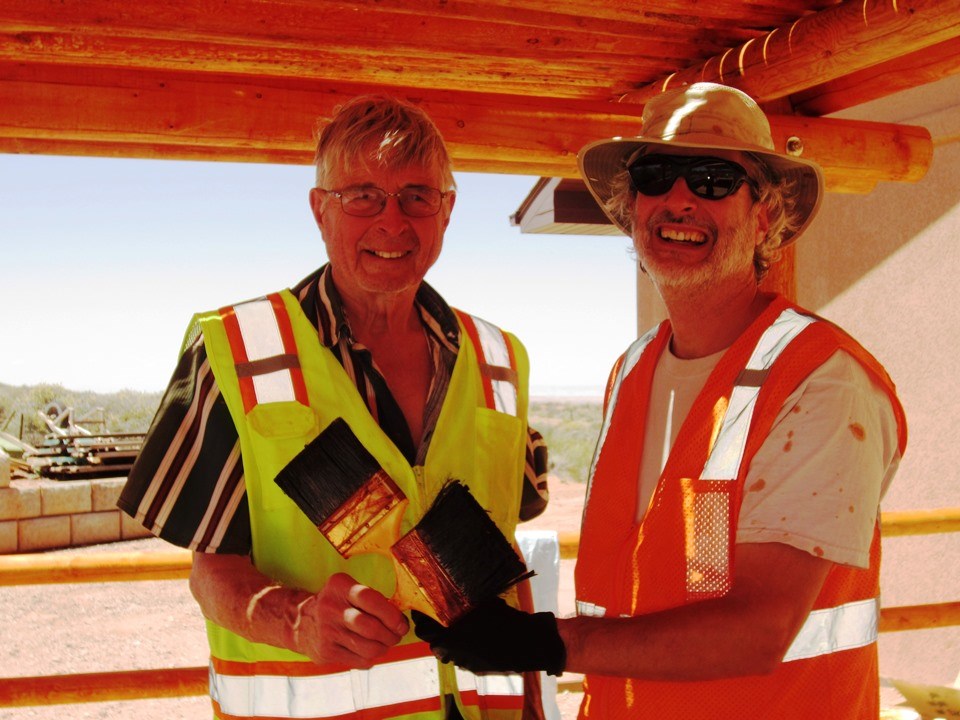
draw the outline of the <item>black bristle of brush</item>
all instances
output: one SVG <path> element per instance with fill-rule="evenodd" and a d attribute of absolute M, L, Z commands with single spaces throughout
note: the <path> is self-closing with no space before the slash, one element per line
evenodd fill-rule
<path fill-rule="evenodd" d="M 533 575 L 526 567 L 497 525 L 473 496 L 467 486 L 458 481 L 450 481 L 440 492 L 424 516 L 417 524 L 415 530 L 472 606 L 495 597 L 517 583 Z"/>
<path fill-rule="evenodd" d="M 344 419 L 338 417 L 288 463 L 275 477 L 275 481 L 281 488 L 307 515 L 314 524 L 319 526 L 324 522 L 380 469 L 379 463 L 362 445 Z"/>

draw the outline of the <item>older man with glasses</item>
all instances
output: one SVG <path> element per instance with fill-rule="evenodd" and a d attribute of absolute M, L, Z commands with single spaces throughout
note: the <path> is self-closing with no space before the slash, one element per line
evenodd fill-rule
<path fill-rule="evenodd" d="M 775 150 L 767 119 L 753 100 L 735 88 L 699 83 L 653 97 L 644 108 L 642 136 L 592 142 L 579 155 L 581 174 L 608 216 L 632 239 L 638 261 L 665 303 L 668 319 L 639 338 L 620 359 L 610 376 L 600 438 L 591 471 L 576 571 L 577 617 L 558 620 L 548 613 L 526 614 L 494 601 L 447 628 L 415 614 L 416 629 L 440 657 L 477 672 L 538 669 L 585 673 L 581 718 L 876 719 L 879 715 L 877 648 L 880 546 L 879 505 L 906 445 L 905 419 L 893 385 L 880 364 L 843 330 L 778 295 L 762 292 L 758 284 L 783 246 L 796 240 L 812 221 L 823 194 L 822 174 L 816 164 Z"/>
<path fill-rule="evenodd" d="M 476 675 L 439 664 L 427 644 L 415 638 L 406 615 L 390 603 L 396 580 L 393 563 L 378 553 L 342 557 L 273 480 L 324 429 L 341 418 L 409 500 L 401 527 L 409 531 L 451 477 L 463 481 L 509 539 L 518 522 L 538 515 L 546 506 L 546 447 L 526 421 L 528 365 L 525 349 L 514 336 L 481 319 L 450 308 L 423 279 L 439 255 L 457 195 L 450 160 L 438 129 L 418 107 L 386 97 L 361 97 L 345 104 L 320 132 L 316 152 L 316 186 L 309 191 L 310 204 L 330 261 L 293 288 L 196 316 L 188 332 L 181 359 L 119 504 L 158 536 L 195 551 L 190 587 L 205 616 L 211 650 L 210 692 L 217 718 L 399 718 L 421 720 L 540 717 L 537 674 Z"/>

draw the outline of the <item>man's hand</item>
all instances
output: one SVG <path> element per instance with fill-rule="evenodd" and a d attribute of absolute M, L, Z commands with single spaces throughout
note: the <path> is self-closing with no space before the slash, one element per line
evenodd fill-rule
<path fill-rule="evenodd" d="M 247 639 L 299 652 L 317 663 L 341 663 L 353 668 L 367 668 L 405 635 L 410 627 L 407 619 L 382 594 L 344 574 L 333 575 L 317 594 L 284 585 L 266 576 L 253 566 L 248 556 L 239 555 L 195 553 L 189 586 L 206 618 Z"/>
<path fill-rule="evenodd" d="M 561 675 L 566 663 L 566 649 L 558 633 L 556 619 L 553 614 L 544 612 L 531 614 L 510 607 L 504 600 L 498 598 L 476 608 L 447 628 L 419 611 L 411 611 L 417 636 L 429 643 L 432 651 L 442 662 L 451 662 L 473 672 L 518 672 L 544 670 L 553 675 Z"/>
<path fill-rule="evenodd" d="M 337 662 L 355 668 L 370 668 L 374 661 L 402 639 L 409 627 L 406 617 L 390 603 L 388 599 L 376 590 L 356 582 L 351 576 L 342 573 L 332 576 L 321 591 L 305 599 L 298 605 L 293 635 L 294 649 L 317 663 Z"/>

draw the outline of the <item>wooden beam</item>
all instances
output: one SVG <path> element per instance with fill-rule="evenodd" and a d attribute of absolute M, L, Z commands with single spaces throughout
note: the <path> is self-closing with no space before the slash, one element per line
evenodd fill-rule
<path fill-rule="evenodd" d="M 800 18 L 789 27 L 776 28 L 761 39 L 752 40 L 704 62 L 677 72 L 640 90 L 626 94 L 622 101 L 642 103 L 665 89 L 704 80 L 718 82 L 738 87 L 761 103 L 804 91 L 815 77 L 820 82 L 829 81 L 955 38 L 960 36 L 960 0 L 849 0 L 816 14 Z"/>
<path fill-rule="evenodd" d="M 823 116 L 960 73 L 960 36 L 931 47 L 884 62 L 826 83 L 819 84 L 791 96 L 790 101 L 797 112 L 804 115 Z"/>
<path fill-rule="evenodd" d="M 312 160 L 312 131 L 318 117 L 329 115 L 339 103 L 361 92 L 388 92 L 420 103 L 440 127 L 460 170 L 577 178 L 576 154 L 585 144 L 599 138 L 639 133 L 641 106 L 631 104 L 547 99 L 485 93 L 438 92 L 407 88 L 362 86 L 301 81 L 248 82 L 233 76 L 0 64 L 0 151 L 309 164 Z M 929 132 L 918 127 L 856 121 L 775 116 L 770 119 L 778 147 L 784 147 L 789 137 L 801 139 L 805 155 L 823 164 L 830 190 L 864 192 L 880 181 L 914 181 L 923 176 L 933 154 Z"/>

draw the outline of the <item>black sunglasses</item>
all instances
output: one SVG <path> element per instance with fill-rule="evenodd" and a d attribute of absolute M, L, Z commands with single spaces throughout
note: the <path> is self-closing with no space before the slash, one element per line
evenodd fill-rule
<path fill-rule="evenodd" d="M 758 186 L 742 166 L 734 162 L 715 157 L 693 156 L 676 156 L 655 154 L 641 157 L 628 167 L 633 189 L 646 196 L 658 196 L 667 193 L 674 185 L 678 178 L 683 177 L 690 191 L 700 198 L 715 200 L 723 199 L 735 193 L 745 181 L 755 193 Z"/>

